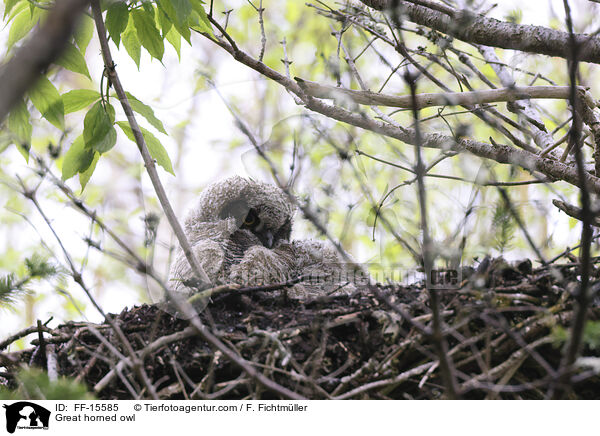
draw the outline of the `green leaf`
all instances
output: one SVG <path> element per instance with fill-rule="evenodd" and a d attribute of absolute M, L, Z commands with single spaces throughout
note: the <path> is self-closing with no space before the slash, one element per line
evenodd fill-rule
<path fill-rule="evenodd" d="M 164 128 L 163 123 L 155 116 L 153 111 L 151 107 L 143 103 L 134 96 L 128 92 L 125 92 L 128 98 L 131 106 L 134 111 L 141 115 L 154 127 L 163 134 L 167 133 Z"/>
<path fill-rule="evenodd" d="M 22 0 L 6 0 L 5 3 L 4 15 L 4 19 L 5 19 L 15 5 L 21 1 Z"/>
<path fill-rule="evenodd" d="M 141 45 L 136 32 L 135 25 L 133 19 L 130 14 L 127 27 L 125 31 L 122 35 L 122 40 L 125 47 L 129 55 L 134 61 L 139 69 L 140 65 L 141 49 Z"/>
<path fill-rule="evenodd" d="M 173 0 L 157 0 L 157 5 L 160 10 L 165 14 L 174 25 L 177 30 L 184 39 L 191 45 L 191 32 L 189 28 L 189 18 L 187 15 L 180 20 L 177 17 L 181 17 L 181 13 L 178 13 L 172 1 Z"/>
<path fill-rule="evenodd" d="M 138 38 L 142 45 L 150 54 L 150 55 L 161 61 L 164 53 L 164 42 L 157 28 L 153 15 L 144 10 L 133 10 L 132 13 Z"/>
<path fill-rule="evenodd" d="M 64 107 L 65 114 L 75 112 L 87 108 L 88 106 L 101 98 L 100 92 L 94 90 L 82 89 L 77 89 L 68 92 L 62 95 Z"/>
<path fill-rule="evenodd" d="M 193 23 L 192 28 L 209 34 L 213 35 L 212 25 L 211 24 L 204 9 L 203 2 L 200 0 L 188 0 L 192 3 L 193 9 L 192 17 Z"/>
<path fill-rule="evenodd" d="M 25 1 L 18 1 L 15 5 L 16 7 L 13 6 L 11 9 L 10 15 L 8 19 L 5 19 L 6 23 L 8 23 L 12 21 L 20 12 L 26 9 L 27 9 L 31 10 L 28 8 L 29 4 L 29 2 Z M 9 14 L 8 11 L 5 15 L 5 16 Z"/>
<path fill-rule="evenodd" d="M 91 149 L 85 147 L 83 135 L 79 135 L 74 141 L 68 151 L 64 155 L 62 167 L 62 180 L 65 181 L 69 179 L 78 173 L 85 172 L 90 166 L 94 158 L 95 152 Z"/>
<path fill-rule="evenodd" d="M 81 19 L 78 26 L 77 30 L 75 31 L 74 38 L 77 45 L 81 53 L 81 54 L 85 56 L 86 50 L 93 35 L 94 29 L 94 21 L 89 17 L 84 15 Z"/>
<path fill-rule="evenodd" d="M 9 33 L 7 44 L 7 50 L 10 50 L 13 45 L 27 35 L 36 23 L 39 17 L 39 13 L 31 14 L 28 9 L 24 9 L 16 15 L 12 23 Z"/>
<path fill-rule="evenodd" d="M 100 157 L 100 153 L 96 152 L 95 151 L 93 159 L 91 163 L 88 168 L 84 171 L 79 173 L 79 179 L 81 187 L 81 192 L 83 192 L 92 175 L 95 170 L 98 161 Z M 116 135 L 116 130 L 115 133 Z"/>
<path fill-rule="evenodd" d="M 28 92 L 29 97 L 33 104 L 35 106 L 45 119 L 60 129 L 62 129 L 64 125 L 64 108 L 62 99 L 54 85 L 43 75 Z"/>
<path fill-rule="evenodd" d="M 184 24 L 188 22 L 188 18 L 192 10 L 192 6 L 189 0 L 170 0 L 170 4 L 171 3 L 176 13 L 176 19 L 178 23 Z"/>
<path fill-rule="evenodd" d="M 113 126 L 115 117 L 115 111 L 111 104 L 106 104 L 106 110 L 100 101 L 97 101 L 87 113 L 84 119 L 84 126 L 83 137 L 86 148 L 90 148 L 102 153 L 102 150 L 108 151 L 116 143 L 116 132 L 113 136 L 110 129 L 114 130 Z"/>
<path fill-rule="evenodd" d="M 21 144 L 31 144 L 32 126 L 30 122 L 30 115 L 25 103 L 21 100 L 11 111 L 8 118 L 8 128 L 17 138 L 18 142 Z"/>
<path fill-rule="evenodd" d="M 117 47 L 119 47 L 121 37 L 121 33 L 123 33 L 127 27 L 129 16 L 129 11 L 127 5 L 124 1 L 117 1 L 108 6 L 106 17 L 106 27 L 112 40 L 113 40 Z"/>
<path fill-rule="evenodd" d="M 158 9 L 158 21 L 162 34 L 163 39 L 169 32 L 172 29 L 173 25 L 172 21 L 169 19 L 162 9 Z"/>
<path fill-rule="evenodd" d="M 27 164 L 29 161 L 29 150 L 31 149 L 31 145 L 27 143 L 23 143 L 25 144 L 16 144 L 17 149 L 19 152 L 24 158 Z"/>
<path fill-rule="evenodd" d="M 166 151 L 158 139 L 150 132 L 140 126 L 140 129 L 146 142 L 150 154 L 156 161 L 156 162 L 168 172 L 175 176 L 171 161 Z M 120 121 L 116 123 L 122 130 L 129 139 L 135 142 L 135 138 L 132 130 L 128 123 Z"/>
<path fill-rule="evenodd" d="M 85 59 L 80 51 L 71 43 L 67 43 L 63 52 L 61 56 L 55 63 L 69 70 L 74 72 L 79 73 L 87 77 L 91 80 L 91 76 L 87 67 Z"/>
<path fill-rule="evenodd" d="M 116 143 L 117 137 L 116 129 L 111 125 L 109 130 L 107 134 L 101 139 L 93 145 L 94 150 L 102 154 L 107 152 L 114 147 Z"/>
<path fill-rule="evenodd" d="M 181 36 L 179 32 L 174 28 L 170 28 L 172 29 L 166 34 L 166 38 L 167 40 L 173 47 L 177 53 L 179 60 L 181 60 Z"/>

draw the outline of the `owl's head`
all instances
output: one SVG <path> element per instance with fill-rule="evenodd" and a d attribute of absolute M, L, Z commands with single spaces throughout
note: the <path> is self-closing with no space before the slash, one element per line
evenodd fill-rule
<path fill-rule="evenodd" d="M 265 247 L 270 248 L 280 241 L 290 239 L 292 218 L 295 211 L 295 207 L 284 192 L 274 185 L 255 181 L 237 176 L 234 176 L 210 185 L 202 192 L 197 206 L 185 223 L 216 222 L 223 220 L 232 220 L 238 230 L 252 233 Z"/>

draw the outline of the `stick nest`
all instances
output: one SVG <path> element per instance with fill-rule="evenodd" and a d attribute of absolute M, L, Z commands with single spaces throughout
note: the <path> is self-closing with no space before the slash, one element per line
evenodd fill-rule
<path fill-rule="evenodd" d="M 411 286 L 387 285 L 360 289 L 351 296 L 322 297 L 308 302 L 286 298 L 285 291 L 219 294 L 199 316 L 218 338 L 270 379 L 307 398 L 400 399 L 427 399 L 444 398 L 444 384 L 431 331 L 430 295 L 420 282 Z M 565 333 L 569 331 L 575 303 L 572 294 L 577 288 L 577 264 L 555 265 L 532 269 L 530 261 L 509 264 L 501 258 L 485 259 L 476 270 L 464 268 L 462 280 L 455 289 L 438 291 L 448 355 L 451 359 L 460 396 L 464 398 L 544 398 L 550 389 L 556 389 Z M 272 399 L 280 397 L 251 378 L 234 362 L 204 342 L 186 320 L 173 317 L 156 306 L 142 305 L 113 316 L 132 346 L 143 358 L 145 371 L 162 399 Z M 58 374 L 79 378 L 101 399 L 131 399 L 148 394 L 130 367 L 122 362 L 115 350 L 128 355 L 109 324 L 70 322 L 48 330 L 44 341 L 56 355 Z M 568 380 L 567 397 L 585 399 L 600 398 L 600 377 L 592 369 L 578 366 Z M 0 364 L 7 367 L 3 383 L 10 385 L 14 380 L 9 374 L 21 364 L 47 366 L 37 338 L 32 348 L 10 353 L 0 353 Z M 582 356 L 598 357 L 600 352 L 593 342 L 585 341 Z M 590 322 L 600 318 L 599 301 L 594 301 L 588 315 Z M 98 331 L 109 343 L 100 342 Z"/>

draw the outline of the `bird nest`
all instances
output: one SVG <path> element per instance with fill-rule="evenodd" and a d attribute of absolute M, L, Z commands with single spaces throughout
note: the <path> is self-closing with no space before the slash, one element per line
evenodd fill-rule
<path fill-rule="evenodd" d="M 154 305 L 142 305 L 111 316 L 125 336 L 120 338 L 109 324 L 71 322 L 52 329 L 40 326 L 46 333 L 41 348 L 39 339 L 33 340 L 33 348 L 11 353 L 0 353 L 0 365 L 8 367 L 4 383 L 12 384 L 11 370 L 22 364 L 47 366 L 52 360 L 58 374 L 78 378 L 101 399 L 129 399 L 149 395 L 149 385 L 160 399 L 274 399 L 294 395 L 312 399 L 430 399 L 447 397 L 447 377 L 454 380 L 457 394 L 463 398 L 543 398 L 557 388 L 564 341 L 574 314 L 575 303 L 572 293 L 577 285 L 577 264 L 555 265 L 532 269 L 529 261 L 512 264 L 496 259 L 483 262 L 476 272 L 465 268 L 462 280 L 455 289 L 438 291 L 444 341 L 433 333 L 430 295 L 421 283 L 408 286 L 392 285 L 365 287 L 350 295 L 339 295 L 302 301 L 288 298 L 284 291 L 271 288 L 242 293 L 234 291 L 219 294 L 199 316 L 205 327 L 233 353 L 225 353 L 211 344 L 187 321 L 173 316 Z M 593 371 L 578 366 L 567 380 L 566 395 L 572 398 L 600 398 L 600 377 Z M 586 341 L 581 355 L 598 357 L 600 352 Z M 599 305 L 593 304 L 588 313 L 588 321 L 600 319 Z M 451 373 L 444 373 L 438 350 L 443 350 Z M 143 363 L 141 367 L 131 363 L 131 347 Z M 254 375 L 243 369 L 244 363 L 255 369 Z M 281 390 L 264 383 L 266 378 Z"/>

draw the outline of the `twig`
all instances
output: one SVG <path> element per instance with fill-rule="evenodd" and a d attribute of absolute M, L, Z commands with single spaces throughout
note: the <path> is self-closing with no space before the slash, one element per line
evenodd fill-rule
<path fill-rule="evenodd" d="M 48 328 L 48 327 L 44 325 L 40 327 L 38 326 L 32 326 L 24 329 L 10 336 L 4 340 L 0 342 L 0 350 L 4 349 L 17 340 L 30 334 L 37 333 L 41 330 L 47 333 L 51 333 L 52 329 Z"/>
<path fill-rule="evenodd" d="M 51 231 L 60 246 L 71 273 L 73 280 L 78 284 L 101 315 L 106 319 L 125 348 L 131 359 L 134 371 L 146 388 L 150 396 L 155 399 L 158 399 L 156 392 L 143 366 L 143 362 L 139 360 L 132 346 L 120 328 L 109 315 L 105 313 L 98 303 L 85 283 L 81 273 L 76 269 L 72 259 L 54 228 L 51 222 L 42 209 L 36 197 L 36 192 L 26 188 L 22 181 L 19 179 L 23 189 L 22 194 L 31 201 Z"/>
<path fill-rule="evenodd" d="M 351 398 L 359 394 L 367 392 L 367 391 L 391 385 L 395 385 L 403 382 L 414 376 L 421 374 L 429 369 L 429 368 L 437 362 L 427 362 L 404 372 L 394 377 L 364 384 L 352 390 L 340 395 L 338 395 L 333 398 L 338 400 Z"/>
<path fill-rule="evenodd" d="M 424 270 L 426 275 L 426 283 L 430 279 L 434 260 L 432 250 L 432 243 L 429 232 L 427 210 L 427 200 L 424 179 L 425 169 L 421 153 L 421 137 L 419 121 L 419 111 L 416 99 L 416 88 L 418 76 L 408 70 L 405 73 L 405 80 L 409 86 L 413 100 L 412 108 L 416 141 L 415 152 L 415 172 L 417 180 L 417 188 L 420 211 L 421 231 L 423 239 L 422 253 Z M 432 338 L 439 360 L 440 367 L 447 394 L 450 399 L 458 398 L 458 393 L 452 360 L 448 355 L 448 347 L 442 332 L 442 321 L 438 290 L 427 287 L 430 298 L 430 302 L 432 313 Z"/>
<path fill-rule="evenodd" d="M 249 0 L 248 3 L 257 11 L 259 20 L 259 24 L 261 33 L 261 47 L 258 59 L 262 62 L 264 56 L 266 44 L 267 40 L 266 39 L 264 24 L 264 19 L 263 15 L 264 11 L 263 4 L 263 0 L 259 0 L 259 6 L 257 7 Z"/>
<path fill-rule="evenodd" d="M 211 282 L 195 255 L 179 222 L 172 208 L 158 174 L 154 161 L 150 155 L 144 138 L 138 124 L 115 67 L 106 35 L 106 31 L 102 16 L 102 12 L 100 8 L 99 0 L 92 0 L 92 9 L 107 74 L 108 74 L 126 115 L 134 136 L 136 144 L 141 154 L 148 174 L 163 210 L 171 227 L 173 230 L 196 278 L 205 285 Z"/>
<path fill-rule="evenodd" d="M 590 302 L 589 291 L 590 269 L 590 252 L 593 233 L 591 224 L 594 218 L 591 210 L 590 197 L 586 180 L 583 176 L 585 171 L 581 137 L 581 117 L 579 108 L 582 103 L 578 96 L 576 88 L 578 65 L 582 55 L 582 46 L 573 33 L 573 25 L 568 0 L 563 0 L 566 18 L 566 23 L 569 34 L 568 44 L 569 50 L 568 62 L 571 92 L 570 101 L 573 117 L 570 132 L 569 143 L 574 147 L 577 171 L 580 178 L 580 193 L 582 224 L 580 259 L 580 285 L 576 297 L 577 303 L 573 322 L 559 371 L 561 375 L 559 382 L 564 383 L 570 379 L 573 367 L 581 348 L 588 307 Z M 563 396 L 564 390 L 560 387 L 554 391 L 550 390 L 549 395 L 554 397 Z"/>
<path fill-rule="evenodd" d="M 583 221 L 583 214 L 582 209 L 578 207 L 557 199 L 552 200 L 553 205 L 564 212 L 568 215 L 578 220 Z M 594 216 L 590 224 L 597 227 L 600 227 L 600 218 Z"/>
<path fill-rule="evenodd" d="M 467 151 L 486 159 L 491 159 L 500 163 L 515 164 L 529 171 L 538 171 L 552 179 L 563 180 L 574 185 L 579 185 L 580 176 L 574 167 L 546 158 L 542 158 L 533 153 L 523 150 L 519 150 L 509 146 L 495 143 L 489 144 L 469 139 L 457 139 L 437 133 L 422 134 L 422 147 L 433 148 L 463 152 Z M 235 50 L 223 40 L 214 40 L 207 35 L 205 36 L 232 54 L 237 61 L 244 64 L 285 87 L 289 91 L 301 98 L 307 108 L 336 120 L 355 126 L 414 145 L 415 137 L 413 129 L 400 129 L 390 124 L 379 122 L 368 117 L 363 113 L 352 112 L 337 106 L 328 105 L 317 99 L 308 96 L 297 83 L 254 59 L 241 50 Z M 600 178 L 593 176 L 586 172 L 584 177 L 593 192 L 600 193 Z"/>

